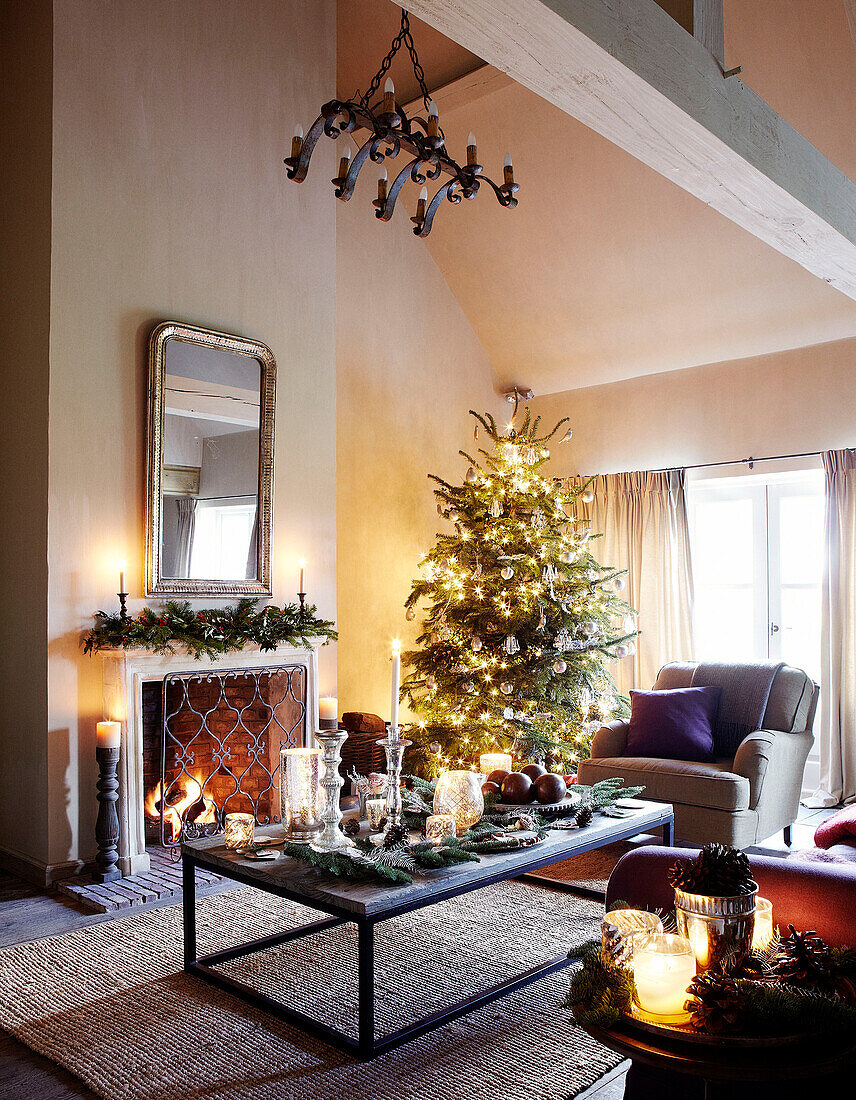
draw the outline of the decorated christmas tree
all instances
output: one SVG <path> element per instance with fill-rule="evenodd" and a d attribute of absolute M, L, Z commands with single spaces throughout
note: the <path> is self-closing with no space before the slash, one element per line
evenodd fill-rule
<path fill-rule="evenodd" d="M 491 416 L 474 413 L 476 439 L 486 438 L 476 456 L 459 452 L 469 465 L 462 485 L 455 486 L 432 474 L 439 513 L 451 526 L 420 563 L 422 577 L 414 582 L 406 604 L 408 620 L 416 617 L 418 605 L 423 604 L 424 622 L 417 649 L 404 655 L 410 672 L 401 689 L 419 720 L 410 732 L 416 764 L 426 774 L 477 763 L 478 753 L 499 750 L 513 753 L 516 760 L 528 758 L 568 766 L 587 756 L 592 732 L 609 715 L 626 714 L 626 700 L 617 694 L 607 663 L 633 653 L 636 619 L 618 593 L 625 585 L 620 571 L 599 565 L 590 549 L 594 536 L 577 513 L 576 499 L 592 500 L 587 486 L 546 477 L 541 470 L 549 458 L 548 442 L 572 438 L 565 418 L 545 435 L 528 409 L 518 427 L 514 415 L 511 425 L 501 428 Z"/>

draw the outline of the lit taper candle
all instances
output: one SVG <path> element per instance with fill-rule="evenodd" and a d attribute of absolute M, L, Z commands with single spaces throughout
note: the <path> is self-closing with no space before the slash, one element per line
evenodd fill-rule
<path fill-rule="evenodd" d="M 119 575 L 119 593 L 125 593 L 125 571 L 126 563 L 124 559 L 120 559 L 118 563 Z"/>
<path fill-rule="evenodd" d="M 304 582 L 305 562 L 305 558 L 299 558 L 299 574 L 298 593 L 305 593 Z"/>
<path fill-rule="evenodd" d="M 399 722 L 400 665 L 400 653 L 401 643 L 397 639 L 393 641 L 392 650 L 392 671 L 391 694 L 391 728 L 393 731 L 397 729 Z"/>

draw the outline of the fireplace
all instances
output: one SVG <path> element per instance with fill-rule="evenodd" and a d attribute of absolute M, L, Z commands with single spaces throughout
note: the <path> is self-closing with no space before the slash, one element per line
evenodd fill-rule
<path fill-rule="evenodd" d="M 177 856 L 182 839 L 220 833 L 227 812 L 252 812 L 261 824 L 279 820 L 279 749 L 307 744 L 307 729 L 317 728 L 317 650 L 280 647 L 274 654 L 248 650 L 210 660 L 197 661 L 187 654 L 157 655 L 142 651 L 107 651 L 103 652 L 104 715 L 122 722 L 118 809 L 120 822 L 119 865 L 125 875 L 149 869 L 148 847 L 166 848 Z"/>

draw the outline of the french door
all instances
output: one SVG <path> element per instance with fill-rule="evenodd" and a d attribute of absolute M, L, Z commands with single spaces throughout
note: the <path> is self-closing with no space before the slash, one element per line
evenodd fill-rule
<path fill-rule="evenodd" d="M 785 475 L 720 478 L 693 482 L 688 487 L 688 497 L 695 598 L 693 622 L 695 653 L 698 660 L 781 660 L 801 668 L 819 683 L 821 658 L 821 590 L 823 571 L 824 491 L 822 470 L 809 470 Z"/>

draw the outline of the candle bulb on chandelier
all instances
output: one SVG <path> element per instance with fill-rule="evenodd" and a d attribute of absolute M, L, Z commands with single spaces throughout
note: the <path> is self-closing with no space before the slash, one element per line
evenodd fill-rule
<path fill-rule="evenodd" d="M 473 132 L 470 132 L 467 139 L 467 166 L 473 166 L 477 165 L 478 161 L 476 138 Z"/>
<path fill-rule="evenodd" d="M 383 105 L 382 110 L 384 114 L 391 114 L 395 113 L 395 91 L 394 84 L 391 78 L 387 78 L 384 87 Z"/>
<path fill-rule="evenodd" d="M 437 105 L 433 99 L 429 103 L 427 119 L 427 134 L 431 137 L 437 137 L 439 132 L 439 118 Z"/>
<path fill-rule="evenodd" d="M 426 215 L 428 196 L 428 192 L 427 187 L 423 186 L 420 192 L 417 204 L 417 211 L 416 216 L 419 221 L 424 221 Z"/>
<path fill-rule="evenodd" d="M 506 185 L 510 185 L 514 183 L 513 169 L 512 159 L 510 153 L 506 153 L 504 161 L 504 166 L 503 170 L 504 174 L 504 182 Z"/>
<path fill-rule="evenodd" d="M 302 125 L 298 124 L 295 128 L 294 134 L 292 140 L 291 155 L 292 159 L 298 159 L 301 153 L 304 133 Z"/>
<path fill-rule="evenodd" d="M 347 145 L 340 159 L 338 175 L 340 179 L 344 180 L 348 173 L 350 167 L 351 153 L 351 149 Z"/>
<path fill-rule="evenodd" d="M 383 204 L 386 202 L 388 191 L 388 178 L 387 171 L 384 167 L 382 174 L 378 180 L 377 196 L 379 204 Z"/>

